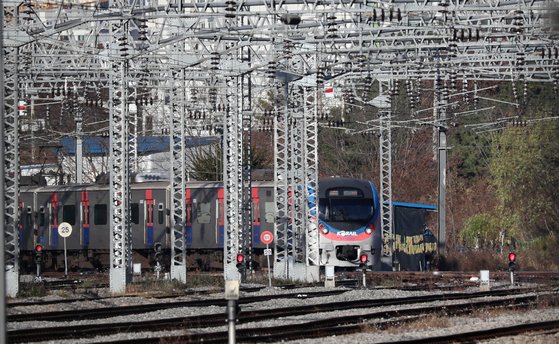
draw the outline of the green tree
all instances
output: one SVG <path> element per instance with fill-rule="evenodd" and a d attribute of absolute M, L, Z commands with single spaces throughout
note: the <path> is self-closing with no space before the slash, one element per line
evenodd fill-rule
<path fill-rule="evenodd" d="M 559 186 L 559 125 L 555 122 L 543 121 L 523 127 L 507 129 L 493 147 L 492 153 L 493 157 L 490 167 L 490 171 L 499 203 L 497 212 L 502 219 L 508 219 L 510 230 L 528 251 L 545 250 L 555 250 L 557 246 L 557 241 L 559 226 L 559 194 L 556 190 Z M 548 256 L 540 251 L 537 256 L 542 257 Z M 544 263 L 534 261 L 539 259 L 534 258 L 533 265 Z M 542 239 L 548 245 L 541 245 Z M 554 254 L 554 261 L 559 261 Z"/>
<path fill-rule="evenodd" d="M 190 178 L 194 180 L 205 181 L 219 181 L 223 179 L 223 152 L 220 145 L 212 145 L 214 146 L 205 147 L 194 152 L 191 157 Z M 255 142 L 252 146 L 252 154 L 251 169 L 269 169 L 273 168 L 273 154 L 270 154 L 268 147 L 264 145 L 260 145 Z"/>
<path fill-rule="evenodd" d="M 489 213 L 484 213 L 478 214 L 472 216 L 465 221 L 464 226 L 460 234 L 460 238 L 465 245 L 470 248 L 484 250 L 496 250 L 501 248 L 502 240 L 501 236 L 506 233 L 503 229 L 500 219 Z"/>

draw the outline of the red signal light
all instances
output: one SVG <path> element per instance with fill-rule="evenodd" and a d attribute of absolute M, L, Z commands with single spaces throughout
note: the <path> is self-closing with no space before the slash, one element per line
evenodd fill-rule
<path fill-rule="evenodd" d="M 37 246 L 36 244 L 35 251 L 39 253 L 42 252 L 43 248 L 42 245 L 38 244 Z"/>
<path fill-rule="evenodd" d="M 237 254 L 236 259 L 238 264 L 239 263 L 243 263 L 244 261 L 244 255 L 242 254 Z"/>
<path fill-rule="evenodd" d="M 360 257 L 360 262 L 362 263 L 366 263 L 368 260 L 368 258 L 366 254 L 361 254 Z"/>
<path fill-rule="evenodd" d="M 516 260 L 516 253 L 512 252 L 511 251 L 508 255 L 508 258 L 509 262 L 515 262 Z"/>

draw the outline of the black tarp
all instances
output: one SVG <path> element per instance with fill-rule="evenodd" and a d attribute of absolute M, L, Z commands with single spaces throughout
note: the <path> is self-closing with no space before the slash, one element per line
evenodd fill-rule
<path fill-rule="evenodd" d="M 426 264 L 433 256 L 436 251 L 436 240 L 432 232 L 425 226 L 425 209 L 417 208 L 395 206 L 393 209 L 394 219 L 395 247 L 394 246 L 395 266 L 398 270 L 397 264 L 399 264 L 399 270 L 406 271 L 419 271 L 426 270 Z"/>

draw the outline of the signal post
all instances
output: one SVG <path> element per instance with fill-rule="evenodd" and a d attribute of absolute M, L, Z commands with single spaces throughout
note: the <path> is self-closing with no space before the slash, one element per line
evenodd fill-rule
<path fill-rule="evenodd" d="M 514 280 L 514 275 L 517 268 L 516 262 L 517 256 L 515 252 L 511 252 L 508 254 L 508 258 L 509 264 L 508 262 L 508 267 L 510 274 L 510 284 L 513 285 L 514 285 L 515 281 Z"/>

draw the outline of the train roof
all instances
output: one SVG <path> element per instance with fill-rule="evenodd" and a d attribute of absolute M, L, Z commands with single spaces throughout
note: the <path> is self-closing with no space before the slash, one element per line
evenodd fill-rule
<path fill-rule="evenodd" d="M 422 204 L 416 203 L 396 202 L 391 202 L 392 206 L 395 207 L 399 207 L 412 208 L 430 210 L 436 211 L 437 210 L 437 206 L 433 205 Z M 389 204 L 389 202 L 384 202 L 384 204 Z"/>
<path fill-rule="evenodd" d="M 106 184 L 66 184 L 64 185 L 29 186 L 20 186 L 20 192 L 60 192 L 108 190 L 110 185 Z M 131 190 L 161 189 L 170 187 L 170 181 L 146 181 L 139 183 L 130 183 Z M 186 183 L 186 187 L 199 189 L 210 188 L 219 188 L 223 186 L 223 183 L 219 181 L 190 181 Z M 252 187 L 273 187 L 273 182 L 265 181 L 252 181 Z"/>
<path fill-rule="evenodd" d="M 333 188 L 357 188 L 363 192 L 364 197 L 369 198 L 373 198 L 372 184 L 368 180 L 364 180 L 348 178 L 332 177 L 327 178 L 321 178 L 319 181 L 319 198 L 325 198 L 327 191 Z"/>

